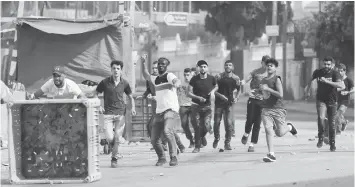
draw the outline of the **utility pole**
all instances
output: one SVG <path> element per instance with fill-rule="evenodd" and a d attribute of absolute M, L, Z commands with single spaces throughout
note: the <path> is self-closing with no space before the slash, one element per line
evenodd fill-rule
<path fill-rule="evenodd" d="M 131 24 L 130 30 L 130 34 L 132 35 L 134 31 L 135 21 L 135 4 L 136 6 L 135 0 L 129 2 L 130 7 L 129 12 L 130 10 L 130 26 Z M 137 92 L 136 91 L 135 84 L 136 86 L 136 81 L 135 68 L 134 63 L 136 63 L 132 61 L 131 71 L 132 71 L 130 79 L 132 79 L 132 85 L 134 85 L 133 93 Z M 135 50 L 134 41 L 135 40 L 131 41 L 132 49 L 132 51 Z M 133 61 L 133 57 L 132 55 L 132 59 Z"/>
<path fill-rule="evenodd" d="M 153 7 L 153 3 L 152 1 L 148 1 L 149 8 L 148 11 L 149 24 L 148 35 L 148 46 L 147 50 L 148 54 L 148 69 L 151 74 L 152 68 L 152 49 L 151 51 L 152 47 L 152 38 L 151 34 L 152 34 L 151 28 L 152 18 Z"/>
<path fill-rule="evenodd" d="M 278 3 L 277 1 L 273 1 L 272 12 L 272 25 L 277 25 L 277 3 Z M 273 36 L 272 39 L 271 55 L 272 58 L 275 58 L 276 44 L 276 42 L 277 36 Z"/>
<path fill-rule="evenodd" d="M 287 97 L 286 81 L 287 75 L 286 77 L 287 71 L 287 37 L 287 26 L 288 22 L 287 15 L 288 10 L 287 9 L 287 1 L 283 1 L 284 8 L 283 17 L 283 23 L 282 36 L 283 56 L 283 87 L 286 92 L 285 96 Z"/>

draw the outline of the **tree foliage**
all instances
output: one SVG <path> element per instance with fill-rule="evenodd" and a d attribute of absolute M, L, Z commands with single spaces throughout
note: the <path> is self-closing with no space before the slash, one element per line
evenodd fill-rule
<path fill-rule="evenodd" d="M 343 2 L 323 2 L 325 6 L 323 7 L 321 12 L 314 14 L 313 17 L 304 19 L 299 22 L 297 27 L 302 31 L 306 33 L 305 40 L 309 44 L 304 47 L 310 47 L 314 48 L 317 52 L 319 57 L 324 57 L 326 55 L 330 55 L 334 57 L 338 62 L 344 63 L 353 67 L 354 51 L 354 1 L 345 1 Z"/>
<path fill-rule="evenodd" d="M 265 31 L 265 25 L 271 25 L 272 15 L 272 2 L 270 1 L 263 2 L 251 1 L 201 1 L 196 3 L 196 6 L 201 10 L 208 12 L 205 19 L 205 29 L 213 34 L 222 35 L 227 40 L 227 48 L 230 49 L 234 48 L 239 45 L 243 45 L 244 43 L 251 42 L 262 35 Z M 282 13 L 285 7 L 278 1 L 278 19 L 277 17 L 278 24 L 282 23 Z M 288 10 L 288 20 L 292 19 L 293 15 L 290 2 L 287 2 Z"/>

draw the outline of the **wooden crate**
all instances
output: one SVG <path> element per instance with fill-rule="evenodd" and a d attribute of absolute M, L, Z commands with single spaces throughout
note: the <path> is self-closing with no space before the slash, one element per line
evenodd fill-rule
<path fill-rule="evenodd" d="M 55 99 L 49 100 L 15 101 L 14 105 L 9 109 L 9 148 L 10 170 L 10 182 L 16 184 L 47 183 L 66 183 L 91 182 L 100 180 L 101 176 L 99 161 L 99 142 L 98 131 L 99 117 L 98 108 L 100 105 L 100 100 L 96 99 L 80 100 Z"/>

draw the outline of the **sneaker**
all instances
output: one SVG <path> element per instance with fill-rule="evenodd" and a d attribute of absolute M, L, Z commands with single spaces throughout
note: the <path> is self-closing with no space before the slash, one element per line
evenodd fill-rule
<path fill-rule="evenodd" d="M 180 152 L 183 153 L 185 152 L 185 148 L 184 145 L 180 145 L 179 148 Z"/>
<path fill-rule="evenodd" d="M 286 124 L 292 126 L 292 130 L 291 128 L 290 133 L 294 136 L 296 136 L 298 132 L 294 125 L 292 123 L 288 123 Z"/>
<path fill-rule="evenodd" d="M 192 152 L 193 153 L 199 153 L 200 152 L 200 148 L 196 148 L 196 146 Z"/>
<path fill-rule="evenodd" d="M 328 145 L 329 145 L 329 138 L 328 137 L 324 137 L 323 142 Z"/>
<path fill-rule="evenodd" d="M 213 143 L 213 147 L 214 149 L 217 148 L 219 140 L 215 139 Z"/>
<path fill-rule="evenodd" d="M 341 131 L 345 131 L 347 126 L 349 122 L 350 121 L 346 120 L 345 123 L 342 124 L 342 126 Z"/>
<path fill-rule="evenodd" d="M 267 156 L 263 158 L 263 161 L 266 162 L 275 162 L 276 161 L 276 157 L 274 155 L 268 154 L 267 155 Z"/>
<path fill-rule="evenodd" d="M 231 145 L 230 147 L 230 143 L 226 143 L 224 146 L 224 149 L 227 150 L 232 150 Z"/>
<path fill-rule="evenodd" d="M 249 146 L 248 151 L 249 152 L 254 152 L 254 147 L 253 146 Z"/>
<path fill-rule="evenodd" d="M 247 143 L 248 139 L 249 138 L 243 135 L 241 140 L 242 144 L 246 145 L 245 144 Z"/>
<path fill-rule="evenodd" d="M 330 146 L 330 150 L 331 152 L 335 152 L 336 150 L 336 148 L 335 143 L 331 143 Z"/>
<path fill-rule="evenodd" d="M 320 148 L 323 146 L 323 138 L 319 138 L 318 140 L 317 147 Z"/>
<path fill-rule="evenodd" d="M 156 166 L 161 166 L 165 164 L 167 162 L 165 158 L 159 158 L 156 164 Z"/>
<path fill-rule="evenodd" d="M 201 138 L 201 143 L 203 146 L 207 146 L 207 142 L 206 137 L 202 137 L 204 138 Z"/>
<path fill-rule="evenodd" d="M 194 141 L 192 140 L 190 140 L 190 144 L 188 148 L 194 148 L 195 146 Z"/>
<path fill-rule="evenodd" d="M 170 166 L 174 166 L 178 165 L 178 161 L 176 156 L 174 156 L 170 158 L 170 163 L 169 164 Z"/>
<path fill-rule="evenodd" d="M 112 158 L 111 161 L 111 167 L 113 168 L 117 168 L 118 166 L 117 159 L 116 158 Z"/>

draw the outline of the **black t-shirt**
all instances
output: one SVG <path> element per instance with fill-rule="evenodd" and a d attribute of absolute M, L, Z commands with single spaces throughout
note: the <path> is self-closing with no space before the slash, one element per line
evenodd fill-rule
<path fill-rule="evenodd" d="M 317 100 L 330 104 L 337 102 L 337 91 L 336 87 L 334 87 L 326 83 L 321 82 L 319 81 L 321 77 L 323 77 L 330 81 L 335 82 L 341 81 L 341 79 L 340 75 L 337 71 L 333 70 L 327 71 L 323 68 L 324 69 L 318 69 L 314 71 L 312 77 L 313 79 L 317 79 L 318 86 L 317 91 Z"/>
<path fill-rule="evenodd" d="M 102 93 L 103 91 L 104 99 L 104 104 L 105 114 L 108 115 L 125 115 L 126 107 L 124 99 L 124 93 L 129 96 L 132 92 L 129 83 L 125 79 L 121 78 L 121 79 L 117 86 L 116 86 L 112 77 L 108 77 L 100 82 L 96 89 L 97 93 Z"/>
<path fill-rule="evenodd" d="M 194 95 L 202 97 L 206 99 L 206 101 L 205 103 L 201 103 L 200 101 L 196 99 L 192 99 L 192 103 L 193 102 L 200 105 L 201 106 L 207 106 L 211 104 L 210 97 L 210 93 L 215 87 L 216 83 L 216 79 L 212 76 L 208 74 L 207 73 L 207 77 L 205 79 L 201 79 L 200 75 L 192 77 L 189 84 L 193 87 L 193 93 Z"/>
<path fill-rule="evenodd" d="M 346 95 L 341 95 L 341 92 L 340 90 L 338 93 L 338 98 L 339 104 L 348 104 L 350 99 L 350 94 Z M 354 87 L 354 84 L 352 80 L 347 77 L 343 80 L 343 81 L 345 85 L 345 89 L 341 91 L 351 91 L 350 90 Z"/>
<path fill-rule="evenodd" d="M 223 74 L 222 74 L 221 78 L 220 78 L 217 80 L 218 88 L 217 92 L 227 97 L 229 101 L 225 101 L 216 96 L 215 104 L 218 106 L 232 105 L 233 99 L 233 92 L 235 89 L 239 90 L 240 88 L 239 82 L 239 78 L 240 77 L 236 76 L 229 77 Z"/>

